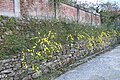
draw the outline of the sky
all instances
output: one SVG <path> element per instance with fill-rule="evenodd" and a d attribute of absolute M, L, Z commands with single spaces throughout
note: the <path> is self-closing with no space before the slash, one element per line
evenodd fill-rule
<path fill-rule="evenodd" d="M 76 0 L 79 2 L 90 2 L 95 4 L 95 3 L 108 2 L 109 1 L 110 2 L 114 2 L 114 1 L 118 2 L 118 3 L 120 7 L 120 0 Z"/>

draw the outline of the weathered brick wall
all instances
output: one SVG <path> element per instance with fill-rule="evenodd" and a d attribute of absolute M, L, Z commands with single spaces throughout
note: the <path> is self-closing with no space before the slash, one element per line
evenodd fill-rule
<path fill-rule="evenodd" d="M 71 6 L 64 4 L 61 3 L 59 9 L 59 14 L 58 12 L 59 18 L 66 18 L 70 20 L 76 21 L 77 19 L 77 9 Z"/>
<path fill-rule="evenodd" d="M 84 23 L 86 24 L 99 25 L 101 24 L 100 15 L 96 13 L 94 13 L 87 11 L 83 10 L 79 10 L 79 17 L 78 15 L 79 19 L 78 18 L 79 23 L 85 24 Z M 58 11 L 59 18 L 63 18 L 64 19 L 65 18 L 70 20 L 71 21 L 77 21 L 77 8 L 71 6 L 61 3 L 59 9 L 59 13 Z"/>
<path fill-rule="evenodd" d="M 80 16 L 79 17 L 83 19 L 79 20 L 80 24 L 81 23 L 91 24 L 91 13 L 89 12 L 83 11 L 85 10 L 80 10 L 79 14 L 80 12 Z"/>
<path fill-rule="evenodd" d="M 14 0 L 0 0 L 0 15 L 8 15 L 9 13 L 9 16 L 14 16 L 14 9 L 15 11 L 14 4 Z"/>
<path fill-rule="evenodd" d="M 0 0 L 0 12 L 10 12 L 14 13 L 14 0 Z"/>
<path fill-rule="evenodd" d="M 21 14 L 23 15 L 32 16 L 36 16 L 42 18 L 53 18 L 55 16 L 54 13 L 54 4 L 51 2 L 52 3 L 48 2 L 48 0 L 35 0 L 37 1 L 33 0 L 27 0 L 27 2 L 26 2 L 23 0 L 21 0 Z M 66 4 L 60 3 L 59 7 L 57 7 L 57 18 L 62 19 L 73 21 L 77 21 L 77 8 L 70 6 Z M 99 25 L 101 24 L 100 20 L 100 16 L 84 10 L 79 10 L 79 17 L 78 15 L 79 19 L 79 23 L 86 24 Z"/>
<path fill-rule="evenodd" d="M 85 11 L 81 10 L 79 10 L 80 14 L 79 18 L 80 16 L 79 21 L 81 23 L 85 23 L 86 19 L 85 21 Z"/>
<path fill-rule="evenodd" d="M 96 19 L 95 20 L 97 25 L 100 25 L 101 24 L 101 20 L 100 15 L 96 15 Z"/>
<path fill-rule="evenodd" d="M 54 7 L 54 3 L 52 2 L 47 1 L 49 0 L 0 0 L 0 14 L 3 13 L 2 15 L 12 16 L 16 16 L 14 15 L 19 16 L 21 15 L 24 16 L 22 15 L 27 16 L 32 16 L 42 18 L 53 18 L 55 16 Z M 84 10 L 79 10 L 79 19 L 77 17 L 77 8 L 70 6 L 66 4 L 60 3 L 59 8 L 58 5 L 56 10 L 57 12 L 57 18 L 62 19 L 66 19 L 72 21 L 77 21 L 77 18 L 79 22 L 80 23 L 84 23 L 82 24 L 86 23 L 94 25 L 99 25 L 101 24 L 100 20 L 100 16 Z M 20 3 L 20 9 L 19 7 L 18 3 L 19 5 Z"/>
<path fill-rule="evenodd" d="M 33 16 L 41 17 L 42 18 L 46 18 L 44 17 L 50 18 L 54 16 L 53 5 L 53 3 L 48 3 L 48 0 L 26 0 L 28 1 L 21 0 L 21 11 L 22 15 Z"/>
<path fill-rule="evenodd" d="M 100 15 L 96 14 L 92 14 L 92 25 L 100 25 L 101 23 Z"/>
<path fill-rule="evenodd" d="M 91 22 L 91 14 L 93 13 L 87 12 L 86 11 L 85 16 L 86 23 L 91 24 L 92 20 Z"/>

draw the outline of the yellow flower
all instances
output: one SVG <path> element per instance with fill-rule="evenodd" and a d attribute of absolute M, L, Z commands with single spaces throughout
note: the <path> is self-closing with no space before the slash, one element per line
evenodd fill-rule
<path fill-rule="evenodd" d="M 49 40 L 46 38 L 44 38 L 43 41 L 46 42 Z"/>
<path fill-rule="evenodd" d="M 28 52 L 32 52 L 32 50 L 28 49 L 27 50 Z"/>
<path fill-rule="evenodd" d="M 59 42 L 59 46 L 61 50 L 62 48 L 62 46 Z"/>
<path fill-rule="evenodd" d="M 39 38 L 38 43 L 41 41 Z"/>
<path fill-rule="evenodd" d="M 51 39 L 55 38 L 54 34 L 53 36 L 52 34 Z"/>
<path fill-rule="evenodd" d="M 48 36 L 52 35 L 51 34 L 51 31 L 49 31 Z"/>
<path fill-rule="evenodd" d="M 58 45 L 58 43 L 56 42 L 53 43 L 56 45 Z"/>
<path fill-rule="evenodd" d="M 24 61 L 25 59 L 25 57 L 23 55 L 21 61 Z"/>
<path fill-rule="evenodd" d="M 50 52 L 49 48 L 47 47 L 45 47 L 44 50 L 44 52 Z"/>
<path fill-rule="evenodd" d="M 71 34 L 69 34 L 66 40 L 66 41 L 70 41 L 68 40 L 72 41 L 74 40 L 74 39 Z"/>
<path fill-rule="evenodd" d="M 91 39 L 93 42 L 95 38 L 94 37 L 93 35 L 91 38 Z"/>
<path fill-rule="evenodd" d="M 28 69 L 28 65 L 26 64 L 25 68 L 26 66 L 26 69 Z"/>
<path fill-rule="evenodd" d="M 50 58 L 52 58 L 52 55 L 47 56 Z"/>
<path fill-rule="evenodd" d="M 90 47 L 92 47 L 92 43 L 89 41 L 88 43 Z"/>
<path fill-rule="evenodd" d="M 39 56 L 41 56 L 41 53 L 39 52 L 35 53 Z"/>
<path fill-rule="evenodd" d="M 40 32 L 37 33 L 40 35 Z"/>
<path fill-rule="evenodd" d="M 35 47 L 37 46 L 33 46 L 33 49 L 37 48 Z"/>
<path fill-rule="evenodd" d="M 22 50 L 22 54 L 24 55 L 25 54 Z"/>
<path fill-rule="evenodd" d="M 33 63 L 32 68 L 32 70 L 35 70 L 35 67 Z"/>
<path fill-rule="evenodd" d="M 34 56 L 33 52 L 32 54 L 31 52 L 31 56 Z"/>

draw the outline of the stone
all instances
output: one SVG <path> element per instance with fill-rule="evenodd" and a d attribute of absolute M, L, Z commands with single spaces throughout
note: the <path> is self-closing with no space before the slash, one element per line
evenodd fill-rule
<path fill-rule="evenodd" d="M 0 26 L 3 26 L 3 24 L 4 23 L 0 22 Z"/>
<path fill-rule="evenodd" d="M 15 71 L 19 68 L 13 68 L 14 72 Z"/>
<path fill-rule="evenodd" d="M 31 80 L 31 75 L 27 75 L 29 76 L 24 77 L 22 80 Z"/>
<path fill-rule="evenodd" d="M 15 75 L 15 72 L 13 72 L 7 75 L 10 76 L 10 77 Z"/>
<path fill-rule="evenodd" d="M 3 74 L 1 75 L 0 76 L 0 80 L 3 78 L 7 77 L 7 75 Z"/>
<path fill-rule="evenodd" d="M 14 77 L 14 79 L 12 80 L 20 80 L 19 77 Z"/>
<path fill-rule="evenodd" d="M 50 66 L 54 63 L 53 62 L 50 62 L 46 63 L 46 66 Z"/>
<path fill-rule="evenodd" d="M 18 72 L 15 74 L 22 74 L 23 73 L 21 68 L 20 70 L 15 71 Z"/>
<path fill-rule="evenodd" d="M 16 74 L 15 74 L 13 78 L 15 79 L 13 80 L 22 80 L 20 79 L 21 77 L 21 76 Z"/>
<path fill-rule="evenodd" d="M 3 74 L 5 73 L 9 73 L 13 72 L 12 69 L 13 68 L 9 69 L 7 69 L 0 72 Z"/>
<path fill-rule="evenodd" d="M 14 80 L 14 78 L 10 78 L 7 80 Z"/>
<path fill-rule="evenodd" d="M 4 63 L 0 62 L 0 72 L 3 68 L 3 64 Z"/>
<path fill-rule="evenodd" d="M 2 75 L 0 75 L 0 80 L 2 77 Z"/>
<path fill-rule="evenodd" d="M 4 66 L 8 66 L 9 64 L 10 63 L 5 63 Z"/>
<path fill-rule="evenodd" d="M 10 65 L 12 64 L 8 64 L 7 66 L 7 63 L 5 67 L 7 68 L 11 68 L 14 67 L 14 64 Z"/>
<path fill-rule="evenodd" d="M 32 74 L 36 72 L 31 68 L 28 69 L 28 74 Z"/>
<path fill-rule="evenodd" d="M 8 63 L 7 62 L 9 63 L 11 60 L 12 59 L 8 59 L 6 60 L 1 60 L 0 62 L 4 63 Z"/>
<path fill-rule="evenodd" d="M 21 68 L 21 64 L 20 63 L 16 63 L 18 64 L 15 64 L 16 69 L 17 68 Z"/>
<path fill-rule="evenodd" d="M 32 74 L 32 78 L 34 78 L 34 79 L 39 77 L 40 75 L 41 77 L 41 72 L 43 71 L 39 71 L 39 74 L 37 73 Z"/>
<path fill-rule="evenodd" d="M 13 58 L 12 57 L 11 62 L 15 62 L 15 59 Z"/>
<path fill-rule="evenodd" d="M 38 78 L 40 76 L 36 73 L 35 72 L 32 76 L 32 78 Z"/>
<path fill-rule="evenodd" d="M 4 78 L 0 79 L 1 80 L 14 80 L 12 77 L 10 78 Z"/>

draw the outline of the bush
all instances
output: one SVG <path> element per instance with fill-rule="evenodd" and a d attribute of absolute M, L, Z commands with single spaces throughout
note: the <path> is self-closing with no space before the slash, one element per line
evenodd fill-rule
<path fill-rule="evenodd" d="M 63 50 L 66 45 L 71 49 L 76 42 L 87 42 L 85 46 L 80 46 L 82 45 L 77 44 L 77 48 L 79 49 L 83 48 L 85 49 L 92 50 L 94 46 L 95 47 L 97 48 L 100 47 L 104 47 L 103 43 L 107 45 L 111 45 L 111 44 L 110 40 L 114 40 L 117 36 L 118 38 L 119 31 L 117 30 L 113 27 L 97 27 L 85 25 L 83 25 L 72 23 L 67 23 L 62 21 L 54 20 L 40 20 L 28 18 L 26 20 L 26 18 L 21 20 L 13 18 L 0 17 L 0 21 L 1 25 L 0 30 L 1 41 L 2 39 L 0 46 L 0 58 L 3 59 L 5 55 L 6 56 L 21 54 L 22 55 L 22 59 L 21 59 L 24 66 L 26 66 L 27 69 L 29 64 L 30 65 L 31 65 L 34 71 L 34 68 L 38 73 L 39 68 L 38 64 L 34 64 L 33 60 L 34 61 L 37 62 L 48 61 L 51 59 L 54 54 L 64 51 Z M 27 60 L 26 58 L 27 55 Z"/>

